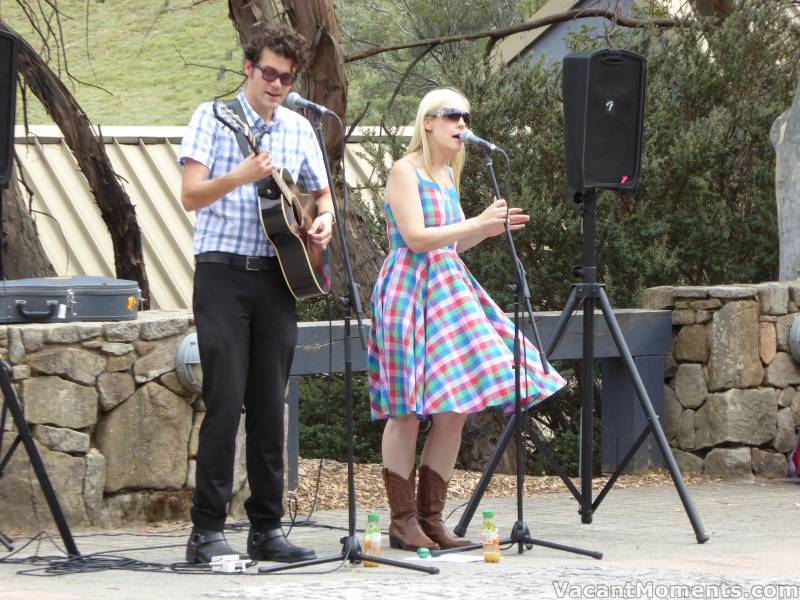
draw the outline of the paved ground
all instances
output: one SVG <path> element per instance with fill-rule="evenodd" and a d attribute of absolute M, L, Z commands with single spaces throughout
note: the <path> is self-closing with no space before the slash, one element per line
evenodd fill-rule
<path fill-rule="evenodd" d="M 336 570 L 342 561 L 273 575 L 258 575 L 255 568 L 245 574 L 179 574 L 165 570 L 157 572 L 109 571 L 37 578 L 17 573 L 32 566 L 0 562 L 0 597 L 4 600 L 183 598 L 220 598 L 238 600 L 269 598 L 448 598 L 546 598 L 800 598 L 800 486 L 785 482 L 707 483 L 688 487 L 711 541 L 699 545 L 673 486 L 612 490 L 589 525 L 580 524 L 576 502 L 566 493 L 525 498 L 523 515 L 535 538 L 604 552 L 604 559 L 598 560 L 537 546 L 519 555 L 515 547 L 504 552 L 500 564 L 435 562 L 442 572 L 433 576 L 387 566 L 372 569 L 350 564 Z M 81 554 L 101 552 L 164 564 L 181 560 L 188 528 L 174 531 L 73 532 Z M 298 543 L 314 547 L 320 556 L 339 556 L 341 531 L 318 527 L 295 528 L 290 537 Z M 516 518 L 515 498 L 487 499 L 480 508 L 495 508 L 502 535 L 506 535 Z M 315 514 L 317 523 L 346 527 L 346 512 L 336 511 Z M 246 530 L 228 534 L 235 547 L 244 549 Z M 481 523 L 478 512 L 468 533 L 475 540 Z M 47 542 L 39 547 L 39 555 L 52 555 L 58 552 Z M 387 550 L 384 557 L 406 559 L 409 553 Z M 358 526 L 365 526 L 366 513 L 359 511 Z M 33 554 L 30 546 L 19 555 Z M 384 512 L 382 525 L 389 526 Z"/>

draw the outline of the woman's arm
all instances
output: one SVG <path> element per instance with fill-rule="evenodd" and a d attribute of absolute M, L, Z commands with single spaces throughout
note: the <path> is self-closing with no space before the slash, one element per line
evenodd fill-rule
<path fill-rule="evenodd" d="M 502 231 L 506 218 L 505 200 L 497 200 L 479 215 L 453 224 L 426 228 L 418 190 L 415 170 L 410 161 L 401 159 L 394 164 L 386 187 L 386 197 L 400 232 L 407 246 L 414 252 L 424 252 L 440 248 L 464 240 L 474 239 L 478 241 Z"/>

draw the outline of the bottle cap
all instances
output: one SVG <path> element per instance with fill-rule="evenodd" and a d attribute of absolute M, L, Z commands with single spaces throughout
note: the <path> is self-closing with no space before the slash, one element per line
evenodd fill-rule
<path fill-rule="evenodd" d="M 431 554 L 430 550 L 426 547 L 420 547 L 417 551 L 417 556 L 422 559 L 429 558 Z"/>
<path fill-rule="evenodd" d="M 377 521 L 380 519 L 380 515 L 378 514 L 368 514 L 368 521 Z"/>
<path fill-rule="evenodd" d="M 494 518 L 495 514 L 495 511 L 493 510 L 487 510 L 483 511 L 483 517 L 486 518 Z"/>

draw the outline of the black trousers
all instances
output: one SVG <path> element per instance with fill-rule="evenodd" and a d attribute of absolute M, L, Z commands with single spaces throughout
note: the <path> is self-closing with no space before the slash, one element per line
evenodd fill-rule
<path fill-rule="evenodd" d="M 283 513 L 283 453 L 285 392 L 297 337 L 297 322 L 294 298 L 289 291 L 279 270 L 248 271 L 231 265 L 199 262 L 195 272 L 193 305 L 203 377 L 203 395 L 207 410 L 199 435 L 199 446 L 196 461 L 196 485 L 191 513 L 193 523 L 200 528 L 216 531 L 223 530 L 226 514 L 226 508 L 232 494 L 235 440 L 243 405 L 245 412 L 247 473 L 251 494 L 244 504 L 252 526 L 261 530 L 279 527 Z"/>

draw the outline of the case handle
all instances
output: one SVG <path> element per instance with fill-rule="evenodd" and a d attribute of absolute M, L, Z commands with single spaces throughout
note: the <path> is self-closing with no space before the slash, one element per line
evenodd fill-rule
<path fill-rule="evenodd" d="M 48 300 L 47 302 L 48 310 L 44 311 L 29 311 L 25 309 L 26 301 L 19 299 L 16 302 L 17 311 L 23 318 L 31 320 L 42 320 L 50 318 L 54 315 L 59 302 L 55 300 Z"/>

